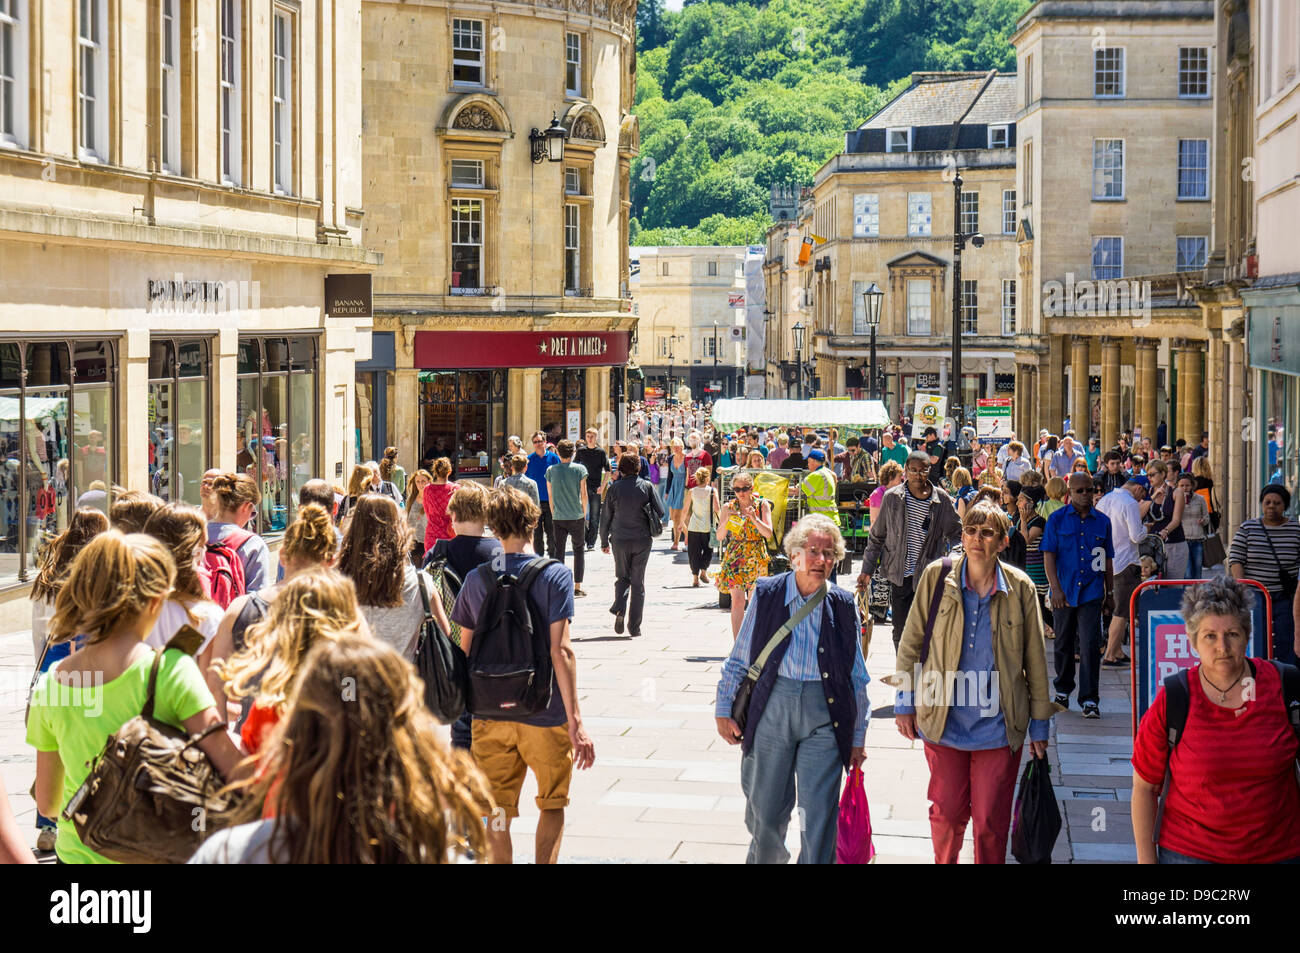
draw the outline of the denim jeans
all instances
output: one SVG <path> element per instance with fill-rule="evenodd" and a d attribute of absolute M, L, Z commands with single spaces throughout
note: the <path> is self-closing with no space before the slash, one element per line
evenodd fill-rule
<path fill-rule="evenodd" d="M 1273 609 L 1273 640 L 1274 658 L 1278 661 L 1293 665 L 1297 663 L 1293 642 L 1294 638 L 1294 620 L 1292 612 L 1292 604 L 1281 592 L 1271 594 Z"/>
<path fill-rule="evenodd" d="M 1200 579 L 1202 575 L 1204 546 L 1204 540 L 1190 540 L 1186 541 L 1188 553 L 1188 566 L 1186 578 L 1191 579 Z"/>
<path fill-rule="evenodd" d="M 746 825 L 752 837 L 746 863 L 785 864 L 790 858 L 785 842 L 792 811 L 798 804 L 801 827 L 800 864 L 832 864 L 835 857 L 842 766 L 823 686 L 820 681 L 800 681 L 778 677 L 756 727 L 752 750 L 742 758 L 741 772 L 742 788 L 746 798 Z"/>
<path fill-rule="evenodd" d="M 48 671 L 54 664 L 70 655 L 72 651 L 72 642 L 63 642 L 50 645 L 41 662 L 41 672 Z M 57 829 L 57 818 L 48 818 L 38 812 L 36 816 L 35 825 L 37 829 Z"/>
<path fill-rule="evenodd" d="M 598 492 L 589 490 L 588 501 L 588 515 L 585 536 L 586 549 L 593 549 L 598 540 L 600 516 L 603 502 Z"/>

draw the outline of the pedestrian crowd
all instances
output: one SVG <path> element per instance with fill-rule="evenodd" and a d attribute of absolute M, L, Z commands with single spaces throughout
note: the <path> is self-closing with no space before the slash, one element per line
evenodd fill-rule
<path fill-rule="evenodd" d="M 1207 435 L 1191 448 L 1122 435 L 1109 449 L 1067 431 L 995 444 L 895 426 L 850 436 L 811 428 L 715 428 L 708 404 L 666 408 L 632 404 L 625 438 L 606 444 L 592 427 L 578 440 L 511 436 L 494 486 L 458 478 L 442 456 L 407 474 L 395 449 L 354 468 L 344 487 L 308 480 L 275 555 L 257 531 L 262 492 L 248 475 L 211 470 L 203 476 L 198 507 L 120 491 L 107 512 L 82 508 L 47 549 L 32 592 L 35 677 L 26 732 L 36 754 L 37 847 L 70 864 L 114 861 L 83 805 L 101 752 L 140 715 L 193 739 L 233 806 L 217 830 L 195 837 L 191 863 L 512 861 L 511 827 L 527 773 L 537 781 L 534 859 L 558 860 L 573 771 L 594 764 L 594 743 L 584 727 L 570 627 L 594 549 L 614 557 L 613 632 L 637 639 L 647 616 L 645 573 L 656 539 L 685 554 L 692 585 L 713 584 L 730 612 L 733 644 L 717 685 L 716 729 L 740 749 L 750 863 L 786 862 L 790 812 L 802 811 L 800 863 L 834 862 L 841 781 L 863 769 L 870 708 L 865 658 L 875 624 L 892 626 L 896 730 L 925 749 L 935 862 L 955 864 L 967 826 L 973 827 L 976 863 L 1004 861 L 1023 751 L 1044 767 L 1051 720 L 1076 702 L 1084 718 L 1100 719 L 1100 670 L 1125 666 L 1133 591 L 1146 578 L 1189 580 L 1182 611 L 1201 663 L 1161 689 L 1142 719 L 1134 752 L 1133 825 L 1141 862 L 1300 862 L 1300 820 L 1271 824 L 1271 806 L 1300 800 L 1291 770 L 1298 746 L 1285 705 L 1298 697 L 1294 616 L 1300 616 L 1300 532 L 1288 487 L 1272 483 L 1259 494 L 1260 512 L 1225 543 Z M 1272 660 L 1249 656 L 1252 591 L 1265 591 L 1274 608 Z M 448 712 L 430 701 L 442 644 L 465 697 Z M 855 554 L 862 562 L 852 590 L 837 578 Z M 861 516 L 868 533 L 857 555 L 846 537 Z M 23 854 L 3 832 L 0 856 Z M 861 493 L 842 516 L 844 492 Z"/>

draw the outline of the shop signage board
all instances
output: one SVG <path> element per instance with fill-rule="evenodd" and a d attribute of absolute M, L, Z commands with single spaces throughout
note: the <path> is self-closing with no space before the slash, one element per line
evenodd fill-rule
<path fill-rule="evenodd" d="M 421 369 L 457 368 L 461 369 L 604 366 L 618 366 L 628 363 L 629 332 L 458 331 L 419 331 L 415 337 L 415 366 Z"/>
<path fill-rule="evenodd" d="M 945 417 L 947 406 L 947 397 L 942 395 L 925 393 L 916 393 L 915 400 L 911 439 L 922 439 L 926 427 L 940 428 Z"/>
<path fill-rule="evenodd" d="M 325 276 L 324 292 L 326 313 L 332 317 L 370 317 L 372 313 L 372 293 L 371 274 L 338 274 Z"/>
<path fill-rule="evenodd" d="M 742 293 L 728 293 L 728 303 L 730 307 L 745 307 L 745 295 Z"/>
<path fill-rule="evenodd" d="M 1009 441 L 1012 423 L 1012 398 L 978 398 L 977 403 L 976 426 L 977 436 L 981 443 L 997 445 Z"/>
<path fill-rule="evenodd" d="M 566 413 L 566 434 L 567 438 L 576 442 L 580 439 L 581 425 L 581 412 L 576 409 L 569 409 Z"/>
<path fill-rule="evenodd" d="M 1154 700 L 1166 677 L 1196 664 L 1198 660 L 1190 644 L 1181 610 L 1181 603 L 1185 590 L 1197 582 L 1189 580 L 1148 580 L 1137 587 L 1132 598 L 1132 657 L 1135 665 L 1131 673 L 1133 714 L 1132 727 L 1135 736 L 1137 725 Z M 1267 590 L 1257 582 L 1248 579 L 1240 581 L 1256 590 L 1253 611 L 1248 656 L 1263 659 L 1271 656 L 1271 612 Z"/>

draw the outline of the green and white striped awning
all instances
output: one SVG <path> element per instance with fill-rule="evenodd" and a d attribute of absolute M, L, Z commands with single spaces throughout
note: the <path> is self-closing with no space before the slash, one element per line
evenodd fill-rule
<path fill-rule="evenodd" d="M 712 419 L 715 426 L 724 429 L 742 426 L 775 427 L 779 426 L 847 428 L 857 430 L 879 429 L 889 425 L 891 420 L 883 402 L 875 400 L 829 400 L 745 399 L 722 399 L 713 404 Z"/>

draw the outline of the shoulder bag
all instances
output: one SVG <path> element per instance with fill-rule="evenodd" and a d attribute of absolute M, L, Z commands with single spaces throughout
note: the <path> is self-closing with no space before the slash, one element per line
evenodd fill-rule
<path fill-rule="evenodd" d="M 829 588 L 824 584 L 798 611 L 779 628 L 769 640 L 755 661 L 747 669 L 733 699 L 731 715 L 743 734 L 745 730 L 752 693 L 764 666 L 771 655 L 782 641 L 822 603 Z"/>
<path fill-rule="evenodd" d="M 652 488 L 650 487 L 647 500 L 641 505 L 647 526 L 647 532 L 651 538 L 658 538 L 662 534 L 664 526 L 656 497 Z M 647 487 L 651 486 L 647 482 Z"/>
<path fill-rule="evenodd" d="M 952 568 L 952 558 L 944 557 L 941 564 L 941 570 L 938 577 L 929 607 L 919 659 L 922 666 L 927 662 L 938 610 L 943 594 L 945 581 Z"/>
<path fill-rule="evenodd" d="M 157 674 L 164 651 L 175 648 L 192 655 L 202 643 L 202 635 L 187 624 L 155 655 L 142 714 L 127 721 L 109 738 L 86 779 L 62 812 L 63 819 L 72 821 L 83 845 L 109 859 L 122 863 L 185 863 L 212 832 L 228 825 L 244 794 L 224 789 L 221 777 L 198 744 L 228 726 L 220 720 L 201 733 L 190 736 L 185 730 L 154 718 Z"/>
<path fill-rule="evenodd" d="M 1261 521 L 1260 527 L 1264 534 L 1274 561 L 1277 566 L 1286 603 L 1290 604 L 1294 598 L 1297 586 L 1297 574 L 1285 568 L 1277 554 L 1268 529 Z"/>
<path fill-rule="evenodd" d="M 468 684 L 468 671 L 466 657 L 449 633 L 444 633 L 432 614 L 429 596 L 425 588 L 427 574 L 421 570 L 417 576 L 424 614 L 421 635 L 415 652 L 414 663 L 424 685 L 424 701 L 431 714 L 443 724 L 451 724 L 461 717 L 467 706 Z"/>

